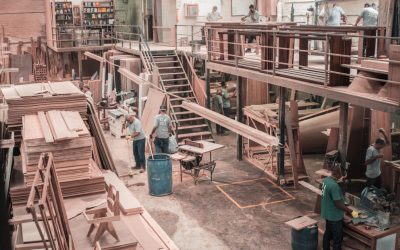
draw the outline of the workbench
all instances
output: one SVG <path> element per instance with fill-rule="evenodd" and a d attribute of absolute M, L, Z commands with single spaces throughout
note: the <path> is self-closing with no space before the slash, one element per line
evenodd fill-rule
<path fill-rule="evenodd" d="M 351 218 L 345 214 L 344 225 L 344 233 L 368 246 L 370 250 L 392 250 L 399 249 L 400 245 L 399 243 L 400 237 L 400 226 L 394 225 L 389 228 L 389 229 L 382 231 L 377 230 L 376 228 L 366 229 L 365 225 L 361 224 L 355 225 L 351 222 Z"/>
<path fill-rule="evenodd" d="M 199 180 L 200 177 L 199 174 L 201 170 L 210 172 L 210 180 L 213 181 L 213 174 L 216 164 L 212 157 L 212 152 L 216 150 L 220 149 L 225 146 L 218 144 L 203 140 L 197 141 L 185 141 L 185 144 L 179 146 L 179 152 L 175 154 L 171 155 L 171 159 L 176 160 L 180 162 L 180 178 L 182 183 L 183 173 L 192 176 L 196 184 Z M 209 154 L 209 159 L 204 161 L 203 157 L 205 154 Z"/>

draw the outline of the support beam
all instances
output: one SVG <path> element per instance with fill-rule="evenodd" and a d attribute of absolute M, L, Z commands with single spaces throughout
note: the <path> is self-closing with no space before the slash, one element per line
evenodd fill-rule
<path fill-rule="evenodd" d="M 339 123 L 339 143 L 338 148 L 340 155 L 340 160 L 342 168 L 346 167 L 347 152 L 348 132 L 348 115 L 349 105 L 346 103 L 341 102 L 340 104 Z"/>
<path fill-rule="evenodd" d="M 284 179 L 285 172 L 284 168 L 285 156 L 285 151 L 283 145 L 285 145 L 285 97 L 286 89 L 280 86 L 279 91 L 279 109 L 278 113 L 279 117 L 279 143 L 281 146 L 279 147 L 278 156 L 278 169 L 279 175 L 278 182 L 279 182 Z"/>
<path fill-rule="evenodd" d="M 263 132 L 239 122 L 231 119 L 225 116 L 210 110 L 199 105 L 188 101 L 183 101 L 181 106 L 187 110 L 191 111 L 204 118 L 220 125 L 238 134 L 242 135 L 242 136 L 251 140 L 265 147 L 274 146 L 278 146 L 278 141 L 276 137 Z"/>
<path fill-rule="evenodd" d="M 242 68 L 238 68 L 218 63 L 208 62 L 207 64 L 207 68 L 213 70 L 259 81 L 287 88 L 291 88 L 295 90 L 312 94 L 343 102 L 350 103 L 357 106 L 379 110 L 387 112 L 400 114 L 399 103 L 385 98 L 374 95 L 351 91 L 344 87 L 325 87 L 321 85 L 278 76 L 275 76 L 257 71 Z"/>
<path fill-rule="evenodd" d="M 243 89 L 243 80 L 245 80 L 241 77 L 237 77 L 237 84 L 236 89 L 237 89 L 236 93 L 237 103 L 236 115 L 237 119 L 238 122 L 243 123 L 243 100 L 242 96 L 244 92 Z M 239 133 L 237 136 L 237 158 L 238 160 L 242 160 L 243 152 L 243 138 Z"/>

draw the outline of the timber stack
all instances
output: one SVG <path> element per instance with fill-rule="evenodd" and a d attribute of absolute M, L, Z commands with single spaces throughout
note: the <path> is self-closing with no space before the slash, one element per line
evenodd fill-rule
<path fill-rule="evenodd" d="M 78 112 L 52 110 L 47 112 L 40 112 L 35 115 L 29 115 L 23 116 L 23 129 L 22 133 L 23 139 L 21 144 L 22 168 L 24 176 L 24 186 L 11 189 L 11 195 L 14 203 L 25 202 L 29 192 L 29 187 L 32 185 L 39 161 L 42 152 L 52 152 L 54 159 L 54 164 L 58 178 L 64 197 L 70 197 L 78 195 L 99 193 L 104 191 L 104 178 L 102 173 L 92 157 L 92 138 L 83 120 Z"/>
<path fill-rule="evenodd" d="M 85 95 L 71 82 L 56 82 L 54 83 L 42 83 L 19 85 L 15 85 L 3 88 L 1 90 L 4 99 L 4 103 L 8 108 L 8 116 L 6 120 L 6 124 L 11 131 L 15 132 L 16 143 L 19 144 L 21 140 L 22 118 L 25 115 L 32 115 L 42 111 L 59 110 L 78 111 L 84 118 L 87 112 L 86 99 Z"/>

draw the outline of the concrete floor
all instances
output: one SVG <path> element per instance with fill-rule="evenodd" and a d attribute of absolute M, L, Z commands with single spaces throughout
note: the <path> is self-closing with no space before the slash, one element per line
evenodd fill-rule
<path fill-rule="evenodd" d="M 217 185 L 262 178 L 266 178 L 265 174 L 259 169 L 244 161 L 236 161 L 236 137 L 234 133 L 228 136 L 214 136 L 217 142 L 227 146 L 216 152 L 213 157 L 217 160 L 217 166 L 214 175 L 214 181 L 205 180 L 195 185 L 191 177 L 186 175 L 180 183 L 178 166 L 174 163 L 173 174 L 173 194 L 162 197 L 153 197 L 148 194 L 147 175 L 138 173 L 132 177 L 125 176 L 134 162 L 130 152 L 131 148 L 124 139 L 117 139 L 108 134 L 106 136 L 113 154 L 118 171 L 132 192 L 160 225 L 181 249 L 270 249 L 279 250 L 290 249 L 291 238 L 290 233 L 290 228 L 283 223 L 298 216 L 312 213 L 316 196 L 303 188 L 295 190 L 291 187 L 283 187 L 287 192 L 294 196 L 294 200 L 242 209 L 238 207 L 218 189 Z M 323 158 L 319 156 L 305 156 L 305 162 L 310 174 L 321 168 Z M 252 191 L 247 194 L 240 193 L 241 197 L 248 198 L 248 202 L 252 202 Z M 245 191 L 239 188 L 234 190 L 239 193 Z"/>

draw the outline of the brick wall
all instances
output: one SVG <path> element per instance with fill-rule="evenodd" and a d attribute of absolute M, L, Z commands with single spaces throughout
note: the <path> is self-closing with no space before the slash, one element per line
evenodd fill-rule
<path fill-rule="evenodd" d="M 35 39 L 39 36 L 45 36 L 45 1 L 49 0 L 0 0 L 0 26 L 4 26 L 5 36 L 9 38 L 11 42 L 24 41 L 29 41 L 31 36 Z"/>

